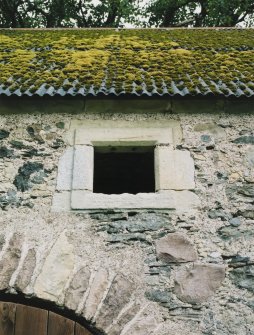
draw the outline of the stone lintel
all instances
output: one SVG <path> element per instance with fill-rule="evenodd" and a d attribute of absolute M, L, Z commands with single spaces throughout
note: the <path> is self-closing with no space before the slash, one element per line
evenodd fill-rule
<path fill-rule="evenodd" d="M 173 145 L 180 144 L 182 137 L 182 133 L 179 122 L 177 121 L 166 120 L 158 122 L 153 120 L 152 122 L 148 120 L 144 121 L 128 121 L 120 120 L 116 121 L 104 120 L 95 121 L 87 120 L 80 120 L 72 122 L 71 129 L 76 130 L 75 144 L 80 145 L 82 144 L 87 145 L 106 145 L 110 144 L 119 145 L 132 145 L 136 143 L 138 145 L 152 145 L 158 143 L 169 143 Z"/>

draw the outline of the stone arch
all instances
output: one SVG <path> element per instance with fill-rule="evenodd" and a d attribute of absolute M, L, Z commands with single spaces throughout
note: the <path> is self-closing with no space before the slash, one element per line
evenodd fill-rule
<path fill-rule="evenodd" d="M 9 292 L 9 299 L 15 293 L 24 300 L 33 297 L 31 301 L 40 302 L 39 308 L 43 303 L 59 312 L 59 308 L 72 314 L 72 319 L 77 318 L 81 324 L 86 325 L 96 335 L 125 335 L 129 334 L 154 335 L 159 325 L 158 319 L 149 314 L 152 308 L 144 298 L 141 302 L 136 290 L 135 283 L 123 273 L 115 273 L 105 266 L 95 270 L 86 266 L 75 269 L 70 265 L 75 259 L 71 245 L 63 231 L 45 257 L 38 263 L 38 251 L 24 247 L 24 237 L 18 233 L 14 233 L 5 243 L 0 254 L 0 299 Z"/>

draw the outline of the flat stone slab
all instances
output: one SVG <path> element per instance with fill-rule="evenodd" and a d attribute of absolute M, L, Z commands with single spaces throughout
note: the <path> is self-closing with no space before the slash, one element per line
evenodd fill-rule
<path fill-rule="evenodd" d="M 67 290 L 65 297 L 65 305 L 69 308 L 73 310 L 77 310 L 80 301 L 82 300 L 83 296 L 87 289 L 89 285 L 89 279 L 91 274 L 89 269 L 85 267 L 83 267 L 76 273 L 71 282 L 70 286 Z"/>
<path fill-rule="evenodd" d="M 197 253 L 195 249 L 191 243 L 187 238 L 187 237 L 182 234 L 178 233 L 171 233 L 156 241 L 156 249 L 157 257 L 162 260 L 166 262 L 172 263 L 178 263 L 196 261 L 198 257 Z"/>
<path fill-rule="evenodd" d="M 98 316 L 96 319 L 96 325 L 101 329 L 105 329 L 111 325 L 114 320 L 115 320 L 119 313 L 130 300 L 131 295 L 135 287 L 135 285 L 127 278 L 122 275 L 117 275 L 113 281 L 105 299 L 103 302 L 103 304 Z"/>
<path fill-rule="evenodd" d="M 166 143 L 177 144 L 181 143 L 182 133 L 179 121 L 169 120 L 150 120 L 140 121 L 110 120 L 73 120 L 70 129 L 70 131 L 76 130 L 75 143 L 77 145 L 91 144 L 96 145 L 106 145 L 112 142 L 116 145 L 130 145 L 136 142 L 145 144 Z"/>
<path fill-rule="evenodd" d="M 29 249 L 23 264 L 23 266 L 17 277 L 16 281 L 15 286 L 19 291 L 24 291 L 24 290 L 30 283 L 33 273 L 34 269 L 36 265 L 36 253 L 35 249 Z"/>
<path fill-rule="evenodd" d="M 82 191 L 72 191 L 71 208 L 75 210 L 94 209 L 147 209 L 151 208 L 154 209 L 174 209 L 180 212 L 185 212 L 196 208 L 200 205 L 200 201 L 197 195 L 190 191 L 165 191 L 154 193 L 127 194 L 107 195 L 98 193 L 94 193 Z"/>
<path fill-rule="evenodd" d="M 88 296 L 85 303 L 85 307 L 83 313 L 84 317 L 88 320 L 90 320 L 95 316 L 97 309 L 99 305 L 102 300 L 109 283 L 109 274 L 107 270 L 103 268 L 97 272 L 95 277 L 90 287 Z"/>
<path fill-rule="evenodd" d="M 170 147 L 166 146 L 158 146 L 155 150 L 155 160 L 156 190 L 186 190 L 195 188 L 194 171 L 194 162 L 191 156 L 189 151 L 174 150 Z"/>
<path fill-rule="evenodd" d="M 37 296 L 47 300 L 56 301 L 64 290 L 72 271 L 74 266 L 74 262 L 73 245 L 70 245 L 64 231 L 59 237 L 54 245 L 51 250 L 45 261 L 41 271 L 35 283 L 34 291 Z"/>
<path fill-rule="evenodd" d="M 186 302 L 192 304 L 196 304 L 204 302 L 211 296 L 215 293 L 215 292 L 221 285 L 225 277 L 225 268 L 223 265 L 211 264 L 201 264 L 195 263 L 191 268 L 179 270 L 176 274 L 174 291 L 177 296 L 181 301 Z"/>
<path fill-rule="evenodd" d="M 6 252 L 0 262 L 0 289 L 2 290 L 7 288 L 9 284 L 11 277 L 13 273 L 16 269 L 19 263 L 21 255 L 22 246 L 23 240 L 23 236 L 15 232 L 10 240 L 9 245 L 6 251 Z"/>
<path fill-rule="evenodd" d="M 70 191 L 72 187 L 72 177 L 73 159 L 74 151 L 73 147 L 68 147 L 64 153 L 59 160 L 58 169 L 57 181 L 56 190 L 61 191 Z"/>

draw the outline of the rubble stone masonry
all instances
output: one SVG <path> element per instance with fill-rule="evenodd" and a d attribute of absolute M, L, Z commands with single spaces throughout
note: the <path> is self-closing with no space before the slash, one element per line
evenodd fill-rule
<path fill-rule="evenodd" d="M 178 99 L 128 100 L 62 99 L 58 98 L 38 99 L 11 99 L 0 99 L 0 288 L 1 292 L 21 293 L 28 297 L 34 296 L 71 310 L 91 323 L 101 334 L 114 335 L 249 335 L 254 334 L 254 114 L 254 100 Z M 75 211 L 52 211 L 52 200 L 55 193 L 59 161 L 68 148 L 68 132 L 71 122 L 79 120 L 123 120 L 127 121 L 172 120 L 179 122 L 182 132 L 182 141 L 176 145 L 176 150 L 189 152 L 195 167 L 195 187 L 191 190 L 199 200 L 199 206 L 183 212 L 173 208 L 165 209 L 119 210 Z"/>

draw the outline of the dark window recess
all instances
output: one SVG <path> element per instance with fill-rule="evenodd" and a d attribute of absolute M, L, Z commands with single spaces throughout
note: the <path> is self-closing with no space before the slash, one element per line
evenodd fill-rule
<path fill-rule="evenodd" d="M 95 147 L 94 154 L 94 184 L 93 193 L 116 194 L 128 193 L 132 194 L 155 192 L 154 158 L 154 147 Z"/>

